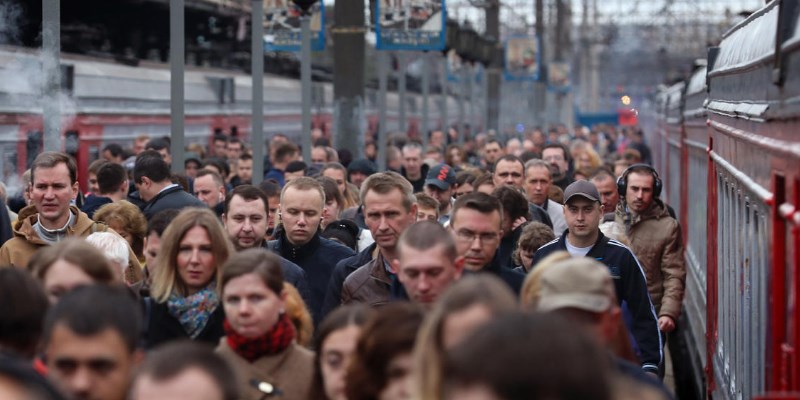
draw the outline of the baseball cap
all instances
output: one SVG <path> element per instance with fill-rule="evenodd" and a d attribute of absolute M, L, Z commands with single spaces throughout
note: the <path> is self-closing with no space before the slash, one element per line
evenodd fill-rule
<path fill-rule="evenodd" d="M 424 185 L 433 185 L 442 190 L 446 190 L 455 184 L 456 178 L 455 173 L 449 165 L 445 164 L 438 164 L 430 169 L 428 173 Z"/>
<path fill-rule="evenodd" d="M 585 180 L 578 180 L 568 185 L 564 192 L 564 204 L 568 203 L 573 196 L 580 196 L 586 198 L 594 202 L 600 201 L 600 196 L 598 191 L 594 184 Z"/>
<path fill-rule="evenodd" d="M 555 264 L 543 271 L 540 277 L 540 298 L 537 306 L 539 311 L 546 312 L 564 308 L 574 308 L 586 311 L 599 313 L 609 309 L 616 296 L 612 278 L 606 266 L 591 258 L 581 257 L 571 259 Z"/>

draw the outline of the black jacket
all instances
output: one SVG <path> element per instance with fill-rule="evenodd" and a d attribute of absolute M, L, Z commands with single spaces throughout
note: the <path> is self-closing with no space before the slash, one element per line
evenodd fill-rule
<path fill-rule="evenodd" d="M 617 297 L 619 303 L 626 302 L 633 320 L 632 326 L 629 327 L 641 353 L 642 368 L 647 371 L 657 373 L 662 360 L 662 349 L 656 314 L 648 293 L 644 271 L 633 253 L 624 245 L 599 233 L 599 237 L 587 256 L 596 259 L 607 266 L 614 281 Z M 532 265 L 534 266 L 546 256 L 556 251 L 566 251 L 566 238 L 569 231 L 565 231 L 562 236 L 541 247 L 533 256 Z"/>
<path fill-rule="evenodd" d="M 308 304 L 312 300 L 307 281 L 307 277 L 305 271 L 296 264 L 279 255 L 278 254 L 280 264 L 284 277 L 284 281 L 291 284 L 296 288 L 303 299 Z M 261 246 L 269 251 L 266 240 Z"/>
<path fill-rule="evenodd" d="M 341 260 L 355 254 L 351 249 L 334 241 L 322 238 L 318 231 L 309 242 L 301 246 L 295 246 L 290 243 L 284 231 L 277 239 L 268 242 L 268 249 L 295 263 L 305 271 L 310 291 L 310 301 L 308 306 L 314 318 L 316 326 L 321 321 L 322 311 L 322 306 L 327 288 L 332 274 L 337 263 Z"/>
<path fill-rule="evenodd" d="M 421 167 L 421 175 L 419 179 L 414 181 L 410 180 L 407 176 L 406 172 L 405 167 L 402 167 L 400 174 L 408 180 L 412 185 L 415 193 L 422 192 L 424 188 L 424 184 L 430 167 L 427 164 L 423 163 Z"/>
<path fill-rule="evenodd" d="M 344 282 L 349 275 L 361 266 L 366 264 L 373 259 L 373 253 L 378 245 L 375 242 L 362 251 L 352 256 L 339 261 L 336 265 L 330 279 L 325 296 L 321 312 L 321 319 L 336 308 L 341 305 L 341 293 Z"/>
<path fill-rule="evenodd" d="M 106 204 L 109 204 L 113 202 L 111 198 L 103 196 L 91 195 L 86 198 L 81 210 L 85 213 L 91 218 L 93 219 L 95 212 L 101 207 Z"/>
<path fill-rule="evenodd" d="M 498 261 L 496 253 L 495 257 L 489 265 L 487 265 L 478 272 L 485 273 L 489 273 L 493 274 L 505 282 L 512 290 L 517 295 L 519 295 L 525 278 L 525 275 L 506 266 L 501 266 Z"/>
<path fill-rule="evenodd" d="M 161 211 L 168 209 L 182 209 L 188 207 L 196 207 L 207 208 L 207 206 L 198 199 L 186 192 L 179 186 L 174 186 L 162 191 L 144 205 L 142 210 L 146 218 L 149 220 L 156 214 Z"/>
<path fill-rule="evenodd" d="M 145 298 L 143 301 L 145 337 L 144 336 L 145 348 L 149 350 L 163 343 L 176 340 L 184 340 L 189 339 L 189 335 L 185 331 L 178 320 L 173 317 L 169 312 L 166 303 L 157 303 L 151 298 Z M 214 346 L 218 345 L 221 337 L 225 335 L 223 325 L 225 317 L 221 302 L 212 313 L 205 327 L 201 332 L 194 340 Z"/>

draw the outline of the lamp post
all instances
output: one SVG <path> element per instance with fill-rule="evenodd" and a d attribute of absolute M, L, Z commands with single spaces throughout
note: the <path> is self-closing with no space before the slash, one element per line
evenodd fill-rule
<path fill-rule="evenodd" d="M 252 95 L 251 137 L 253 153 L 253 162 L 252 185 L 259 185 L 263 179 L 264 173 L 264 137 L 263 125 L 264 121 L 263 112 L 263 95 L 264 55 L 263 33 L 264 31 L 263 21 L 264 17 L 263 4 L 263 0 L 252 0 L 251 13 L 252 28 L 251 39 L 251 61 Z"/>
<path fill-rule="evenodd" d="M 301 37 L 302 41 L 301 52 L 301 74 L 302 96 L 302 115 L 301 134 L 303 159 L 310 163 L 311 157 L 311 51 L 311 32 L 310 27 L 312 6 L 317 3 L 317 0 L 291 0 L 301 10 Z"/>

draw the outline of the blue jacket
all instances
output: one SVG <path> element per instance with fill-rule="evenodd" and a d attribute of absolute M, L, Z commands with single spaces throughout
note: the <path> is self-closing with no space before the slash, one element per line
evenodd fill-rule
<path fill-rule="evenodd" d="M 89 218 L 94 218 L 94 213 L 101 207 L 106 204 L 110 204 L 114 201 L 110 198 L 104 196 L 92 195 L 87 196 L 83 206 L 82 205 L 81 210 L 89 216 Z"/>
<path fill-rule="evenodd" d="M 281 232 L 279 238 L 268 242 L 267 248 L 297 265 L 305 271 L 310 291 L 310 300 L 308 307 L 314 318 L 316 326 L 321 321 L 322 313 L 322 306 L 328 285 L 337 262 L 355 254 L 351 249 L 334 241 L 322 238 L 318 231 L 308 243 L 300 246 L 294 246 L 287 240 L 285 232 Z"/>
<path fill-rule="evenodd" d="M 618 303 L 626 302 L 634 321 L 629 328 L 641 353 L 642 369 L 651 372 L 658 373 L 658 369 L 663 360 L 661 338 L 658 326 L 656 314 L 648 293 L 644 271 L 633 253 L 624 245 L 599 233 L 598 239 L 587 255 L 603 263 L 608 267 L 614 282 Z M 533 267 L 546 256 L 556 251 L 567 251 L 566 244 L 567 230 L 562 236 L 542 246 L 534 255 L 532 261 Z"/>
<path fill-rule="evenodd" d="M 307 281 L 307 277 L 305 271 L 296 264 L 279 255 L 278 254 L 280 264 L 284 277 L 284 281 L 291 284 L 296 288 L 306 304 L 309 304 L 312 299 L 310 293 Z M 269 251 L 266 240 L 261 246 Z"/>

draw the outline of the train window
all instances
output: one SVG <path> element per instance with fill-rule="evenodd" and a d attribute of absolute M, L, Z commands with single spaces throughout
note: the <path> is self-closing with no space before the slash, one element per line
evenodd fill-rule
<path fill-rule="evenodd" d="M 37 155 L 43 151 L 43 133 L 40 131 L 27 131 L 26 154 L 26 168 L 30 168 Z"/>

